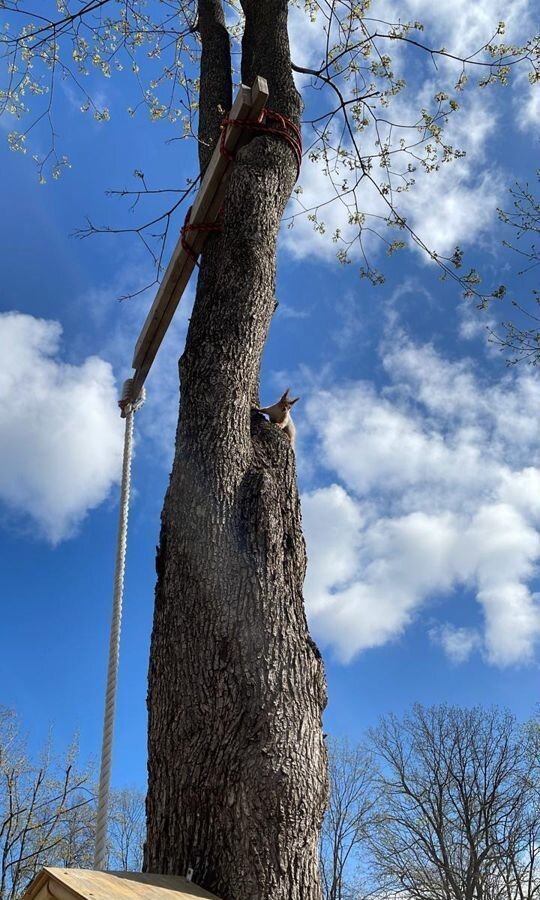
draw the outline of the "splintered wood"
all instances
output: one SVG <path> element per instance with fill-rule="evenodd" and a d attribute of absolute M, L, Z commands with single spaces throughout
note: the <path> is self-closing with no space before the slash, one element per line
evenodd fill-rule
<path fill-rule="evenodd" d="M 219 900 L 219 898 L 179 876 L 124 872 L 106 872 L 81 869 L 63 869 L 46 867 L 36 877 L 26 891 L 21 900 L 192 900 L 196 898 L 203 900 Z"/>
<path fill-rule="evenodd" d="M 194 258 L 201 252 L 206 236 L 205 231 L 187 230 L 184 239 L 191 251 L 182 247 L 182 237 L 178 240 L 165 274 L 136 344 L 133 362 L 135 373 L 133 377 L 133 389 L 134 399 L 138 396 L 166 332 L 180 301 L 196 263 Z M 219 216 L 232 163 L 230 158 L 246 138 L 246 129 L 234 124 L 227 126 L 223 141 L 224 154 L 217 145 L 204 175 L 200 189 L 192 208 L 189 221 L 192 226 L 215 223 Z M 268 86 L 265 78 L 257 77 L 251 88 L 242 85 L 236 97 L 228 117 L 232 120 L 257 122 L 268 100 Z"/>

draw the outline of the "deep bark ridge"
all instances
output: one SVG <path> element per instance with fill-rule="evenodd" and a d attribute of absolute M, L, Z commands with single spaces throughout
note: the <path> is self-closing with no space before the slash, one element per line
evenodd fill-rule
<path fill-rule="evenodd" d="M 209 236 L 201 261 L 195 304 L 180 368 L 181 408 L 174 465 L 164 507 L 157 562 L 158 578 L 149 677 L 149 746 L 148 835 L 144 868 L 155 872 L 185 874 L 192 867 L 194 881 L 228 900 L 319 900 L 318 836 L 327 796 L 326 752 L 320 723 L 327 696 L 322 660 L 307 630 L 302 591 L 306 560 L 296 480 L 294 453 L 285 434 L 252 410 L 258 399 L 260 361 L 274 308 L 277 232 L 296 174 L 296 159 L 288 143 L 278 137 L 258 135 L 237 154 L 223 210 L 224 231 Z M 287 0 L 242 0 L 246 21 L 242 52 L 242 79 L 249 85 L 257 74 L 268 79 L 271 107 L 299 123 L 300 100 L 292 79 L 287 27 Z M 199 0 L 199 25 L 203 49 L 201 64 L 200 161 L 204 170 L 218 136 L 222 110 L 231 106 L 231 64 L 221 0 Z"/>

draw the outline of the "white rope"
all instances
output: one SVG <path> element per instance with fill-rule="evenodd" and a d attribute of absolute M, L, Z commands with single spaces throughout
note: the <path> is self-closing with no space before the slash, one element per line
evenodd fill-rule
<path fill-rule="evenodd" d="M 111 773 L 112 753 L 120 641 L 129 507 L 134 417 L 134 412 L 144 403 L 144 389 L 135 403 L 130 400 L 132 380 L 128 379 L 124 385 L 120 405 L 125 422 L 125 429 L 120 504 L 115 567 L 113 602 L 110 638 L 102 747 L 94 855 L 94 869 L 104 870 L 107 862 L 107 826 Z"/>

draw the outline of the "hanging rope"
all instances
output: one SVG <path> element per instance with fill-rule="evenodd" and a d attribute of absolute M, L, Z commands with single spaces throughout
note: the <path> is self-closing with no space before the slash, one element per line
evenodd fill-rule
<path fill-rule="evenodd" d="M 110 636 L 102 747 L 94 855 L 94 869 L 105 870 L 107 859 L 107 827 L 116 696 L 122 611 L 130 490 L 134 418 L 134 414 L 144 402 L 144 387 L 136 402 L 131 399 L 133 379 L 128 379 L 123 385 L 122 398 L 119 402 L 122 417 L 126 419 L 125 430 L 119 516 L 115 568 L 112 616 Z"/>

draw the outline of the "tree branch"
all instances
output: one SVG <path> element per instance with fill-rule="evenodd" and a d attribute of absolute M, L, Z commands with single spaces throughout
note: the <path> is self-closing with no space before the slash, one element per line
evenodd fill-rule
<path fill-rule="evenodd" d="M 199 11 L 198 28 L 202 45 L 200 73 L 199 125 L 198 129 L 200 169 L 202 174 L 209 162 L 219 137 L 222 119 L 232 104 L 232 82 L 230 40 L 225 24 L 224 12 L 221 0 L 199 0 Z"/>

